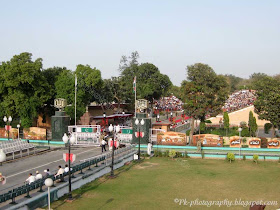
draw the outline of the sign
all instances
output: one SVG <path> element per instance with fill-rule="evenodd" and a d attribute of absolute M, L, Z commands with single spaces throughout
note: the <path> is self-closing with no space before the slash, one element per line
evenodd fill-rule
<path fill-rule="evenodd" d="M 133 134 L 133 130 L 131 129 L 122 129 L 121 132 L 123 134 Z"/>
<path fill-rule="evenodd" d="M 162 133 L 158 133 L 157 136 L 157 144 L 160 145 L 171 145 L 182 146 L 186 146 L 187 142 L 186 138 L 186 134 L 177 132 L 166 132 Z"/>
<path fill-rule="evenodd" d="M 6 131 L 10 131 L 11 130 L 11 126 L 9 125 L 5 125 L 5 129 Z"/>
<path fill-rule="evenodd" d="M 112 150 L 113 141 L 111 138 L 108 143 L 109 146 L 109 150 Z M 116 149 L 117 148 L 119 147 L 119 141 L 114 141 L 114 145 Z"/>
<path fill-rule="evenodd" d="M 241 147 L 241 138 L 238 136 L 233 136 L 231 137 L 230 138 L 230 142 L 229 140 L 230 146 L 231 147 L 239 147 L 237 148 Z"/>
<path fill-rule="evenodd" d="M 136 105 L 137 109 L 142 110 L 143 110 L 147 109 L 148 105 L 148 101 L 144 99 L 140 99 L 136 101 Z"/>
<path fill-rule="evenodd" d="M 81 132 L 89 132 L 87 133 L 93 132 L 93 128 L 81 128 Z"/>
<path fill-rule="evenodd" d="M 261 146 L 261 140 L 258 138 L 251 138 L 248 143 L 250 149 L 251 148 L 260 148 Z"/>
<path fill-rule="evenodd" d="M 135 132 L 135 135 L 138 139 L 139 135 L 142 139 L 144 136 L 144 132 Z"/>
<path fill-rule="evenodd" d="M 196 146 L 197 146 L 197 142 L 199 141 L 201 142 L 201 146 L 208 147 L 222 147 L 223 145 L 223 137 L 218 135 L 208 134 L 201 134 L 199 135 L 193 135 L 193 145 Z"/>
<path fill-rule="evenodd" d="M 68 161 L 70 157 L 70 162 L 73 163 L 75 161 L 76 157 L 76 155 L 71 153 L 70 152 L 70 156 L 69 153 L 63 153 L 63 158 L 65 162 L 69 162 Z"/>
<path fill-rule="evenodd" d="M 278 139 L 272 139 L 268 141 L 267 144 L 267 148 L 279 149 L 280 147 L 280 140 Z"/>
<path fill-rule="evenodd" d="M 59 99 L 55 99 L 54 102 L 54 107 L 55 107 L 61 110 L 67 106 L 67 100 L 62 98 L 57 98 Z"/>

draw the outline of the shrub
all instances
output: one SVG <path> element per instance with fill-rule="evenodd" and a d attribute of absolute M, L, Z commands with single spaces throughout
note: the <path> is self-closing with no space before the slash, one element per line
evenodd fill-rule
<path fill-rule="evenodd" d="M 171 157 L 173 159 L 176 155 L 176 151 L 175 150 L 171 150 L 170 152 L 169 150 L 169 157 Z"/>
<path fill-rule="evenodd" d="M 185 149 L 184 156 L 186 158 L 190 157 L 189 156 L 186 150 Z"/>
<path fill-rule="evenodd" d="M 179 158 L 183 157 L 183 153 L 178 151 L 176 153 L 176 157 Z"/>
<path fill-rule="evenodd" d="M 247 137 L 251 136 L 250 135 L 250 132 L 248 128 L 249 127 L 244 127 L 242 130 L 241 135 Z"/>
<path fill-rule="evenodd" d="M 244 128 L 247 127 L 247 123 L 245 121 L 241 121 L 240 123 L 240 127 Z"/>
<path fill-rule="evenodd" d="M 159 151 L 158 150 L 154 150 L 154 157 L 158 157 L 158 153 Z"/>
<path fill-rule="evenodd" d="M 261 139 L 261 148 L 267 148 L 267 138 L 263 137 L 259 138 Z"/>
<path fill-rule="evenodd" d="M 243 160 L 245 161 L 246 160 L 246 156 L 244 154 L 243 156 Z"/>
<path fill-rule="evenodd" d="M 162 157 L 162 151 L 160 149 L 158 152 L 158 157 Z"/>
<path fill-rule="evenodd" d="M 232 153 L 228 153 L 227 155 L 227 159 L 230 163 L 235 160 L 235 155 Z"/>
<path fill-rule="evenodd" d="M 204 151 L 201 151 L 201 156 L 203 160 L 205 156 Z"/>
<path fill-rule="evenodd" d="M 242 141 L 244 144 L 248 141 L 247 140 L 246 138 L 243 138 Z"/>
<path fill-rule="evenodd" d="M 169 157 L 169 150 L 166 150 L 163 154 L 164 157 Z"/>
<path fill-rule="evenodd" d="M 187 130 L 186 133 L 187 136 L 189 136 L 190 132 L 190 130 Z"/>
<path fill-rule="evenodd" d="M 253 160 L 257 165 L 258 162 L 259 156 L 255 154 L 253 156 Z"/>

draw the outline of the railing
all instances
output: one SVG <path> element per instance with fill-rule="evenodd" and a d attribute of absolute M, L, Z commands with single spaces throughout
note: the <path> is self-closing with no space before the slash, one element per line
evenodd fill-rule
<path fill-rule="evenodd" d="M 64 177 L 66 177 L 70 174 L 67 172 L 57 176 L 53 175 L 48 176 L 31 183 L 22 185 L 13 189 L 10 188 L 6 188 L 7 192 L 0 195 L 0 204 L 9 200 L 13 201 L 9 204 L 16 204 L 16 200 L 15 202 L 16 197 L 26 194 L 25 198 L 31 198 L 30 193 L 32 190 L 39 189 L 37 192 L 44 192 L 43 190 L 44 182 L 46 178 L 50 178 L 54 181 L 59 180 L 64 183 Z M 83 170 L 87 168 L 90 170 L 92 165 L 98 166 L 98 163 L 102 163 L 107 165 L 107 163 L 112 154 L 113 153 L 108 153 L 103 155 L 99 155 L 94 157 L 82 160 L 80 164 L 72 166 L 71 169 L 71 176 L 74 178 L 75 173 L 79 172 L 79 174 L 84 174 Z M 114 154 L 117 157 L 121 155 L 123 156 L 130 153 L 134 148 L 133 146 L 129 146 L 129 147 L 122 148 L 115 151 L 114 150 Z M 14 187 L 19 185 L 19 184 L 12 186 Z"/>
<path fill-rule="evenodd" d="M 190 128 L 190 123 L 187 123 L 180 125 L 176 127 L 175 128 L 175 132 L 180 132 L 184 130 L 186 130 Z"/>

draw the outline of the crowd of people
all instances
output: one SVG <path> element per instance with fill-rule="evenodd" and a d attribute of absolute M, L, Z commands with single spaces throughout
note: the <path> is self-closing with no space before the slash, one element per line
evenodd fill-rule
<path fill-rule="evenodd" d="M 224 106 L 223 107 L 223 111 L 232 112 L 252 105 L 256 99 L 255 90 L 239 90 L 230 95 L 228 99 L 226 101 Z"/>
<path fill-rule="evenodd" d="M 175 96 L 171 96 L 167 97 L 163 97 L 158 100 L 155 100 L 154 103 L 154 107 L 158 108 L 157 109 L 157 110 L 164 111 L 181 111 L 182 109 L 182 105 L 183 105 L 182 101 Z"/>
<path fill-rule="evenodd" d="M 29 175 L 27 179 L 24 181 L 29 184 L 30 184 L 40 179 L 47 178 L 51 175 L 51 173 L 49 169 L 45 169 L 47 170 L 44 170 L 44 174 L 42 174 L 38 171 L 37 170 L 35 175 L 34 175 L 31 173 L 29 173 Z M 65 173 L 69 172 L 69 169 L 68 164 L 66 164 L 64 170 L 61 166 L 61 165 L 58 166 L 58 170 L 56 174 L 54 175 L 57 176 L 58 176 Z M 72 167 L 71 170 L 72 172 Z"/>

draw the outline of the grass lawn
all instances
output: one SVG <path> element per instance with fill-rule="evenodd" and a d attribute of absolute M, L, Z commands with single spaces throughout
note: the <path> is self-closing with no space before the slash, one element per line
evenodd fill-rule
<path fill-rule="evenodd" d="M 277 162 L 262 161 L 257 165 L 250 160 L 244 161 L 236 161 L 230 164 L 224 160 L 196 159 L 173 159 L 161 157 L 163 158 L 154 158 L 138 163 L 133 163 L 122 168 L 116 171 L 117 178 L 111 179 L 105 176 L 73 192 L 75 199 L 72 203 L 65 202 L 63 198 L 51 204 L 53 209 L 79 210 L 94 209 L 198 209 L 249 209 L 249 206 L 245 207 L 241 206 L 233 206 L 229 207 L 225 206 L 210 206 L 212 207 L 193 205 L 191 208 L 188 202 L 183 205 L 183 200 L 181 200 L 181 206 L 178 199 L 186 199 L 185 201 L 189 201 L 199 199 L 200 203 L 204 200 L 210 201 L 225 200 L 235 202 L 235 200 L 250 201 L 255 201 L 259 200 L 268 201 L 277 201 L 278 205 L 268 206 L 264 209 L 275 209 L 280 207 L 280 164 Z"/>

